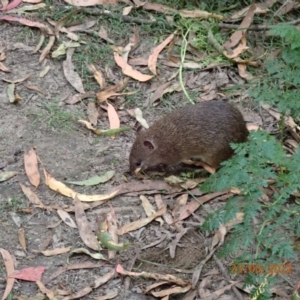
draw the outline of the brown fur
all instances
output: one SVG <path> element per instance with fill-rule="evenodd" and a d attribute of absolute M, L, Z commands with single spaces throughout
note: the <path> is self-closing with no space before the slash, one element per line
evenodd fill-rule
<path fill-rule="evenodd" d="M 148 129 L 143 129 L 138 132 L 130 154 L 130 170 L 133 171 L 138 168 L 146 169 L 161 164 L 170 165 L 174 165 L 188 159 L 194 158 L 199 159 L 212 167 L 217 168 L 221 162 L 229 158 L 233 153 L 229 143 L 239 143 L 247 141 L 248 132 L 245 122 L 239 110 L 233 106 L 227 103 L 219 101 L 210 101 L 187 106 L 180 108 L 158 120 Z"/>

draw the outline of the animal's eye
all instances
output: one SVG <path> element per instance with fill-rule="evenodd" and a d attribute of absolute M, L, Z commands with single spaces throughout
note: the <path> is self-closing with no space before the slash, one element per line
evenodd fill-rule
<path fill-rule="evenodd" d="M 140 160 L 136 162 L 136 166 L 139 167 L 141 166 L 141 161 Z"/>

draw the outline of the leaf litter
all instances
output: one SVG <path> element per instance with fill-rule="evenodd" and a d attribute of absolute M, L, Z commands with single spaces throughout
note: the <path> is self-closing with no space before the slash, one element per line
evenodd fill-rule
<path fill-rule="evenodd" d="M 202 196 L 189 202 L 189 196 L 184 189 L 192 189 L 199 183 L 188 181 L 181 182 L 171 187 L 168 183 L 153 180 L 135 183 L 129 182 L 115 187 L 98 195 L 87 195 L 78 193 L 63 183 L 57 180 L 44 170 L 46 185 L 55 192 L 70 198 L 70 205 L 64 205 L 60 206 L 56 204 L 44 205 L 36 194 L 20 182 L 20 185 L 30 204 L 36 208 L 47 209 L 56 209 L 58 214 L 65 224 L 77 231 L 84 244 L 92 250 L 77 248 L 72 250 L 68 247 L 43 250 L 41 253 L 47 256 L 58 255 L 65 253 L 82 253 L 98 259 L 107 259 L 103 254 L 91 252 L 99 250 L 99 242 L 108 249 L 108 258 L 113 259 L 117 252 L 125 251 L 127 247 L 126 242 L 119 242 L 119 236 L 129 232 L 133 234 L 140 229 L 144 229 L 147 224 L 153 225 L 155 221 L 159 222 L 161 227 L 164 221 L 177 231 L 174 240 L 169 246 L 171 257 L 175 257 L 181 241 L 189 232 L 188 228 L 183 228 L 183 220 L 191 216 L 202 205 L 206 202 L 223 195 L 224 200 L 231 192 L 225 191 Z M 118 216 L 112 208 L 110 213 L 106 217 L 107 229 L 102 231 L 97 238 L 86 216 L 86 210 L 93 209 L 112 198 L 123 194 L 140 196 L 146 215 L 133 222 L 129 222 L 122 226 L 118 222 Z M 172 276 L 145 272 L 138 273 L 125 270 L 118 266 L 105 275 L 98 278 L 92 286 L 88 286 L 72 294 L 67 295 L 62 299 L 74 299 L 88 294 L 94 289 L 105 283 L 118 273 L 137 277 L 151 278 L 162 281 L 150 286 L 144 290 L 157 297 L 166 297 L 170 295 L 189 291 L 191 287 L 189 282 L 182 283 L 179 278 L 175 280 Z M 251 23 L 255 13 L 266 13 L 256 7 L 250 6 L 243 13 L 239 12 L 239 17 L 232 15 L 231 19 L 245 18 L 227 43 L 223 54 L 238 64 L 239 75 L 246 80 L 250 80 L 246 70 L 247 65 L 255 65 L 255 60 L 241 60 L 240 55 L 247 51 L 246 32 Z M 94 66 L 90 64 L 93 75 L 102 90 L 97 93 L 98 105 L 110 99 L 112 103 L 107 103 L 108 121 L 112 129 L 120 129 L 120 120 L 122 109 L 120 102 L 121 97 L 125 95 L 131 95 L 136 92 L 123 92 L 128 82 L 121 84 L 111 81 L 112 86 L 108 86 L 105 80 L 105 75 Z M 136 31 L 132 38 L 123 49 L 122 55 L 115 51 L 114 58 L 124 74 L 140 82 L 152 81 L 154 76 L 145 74 L 131 67 L 137 59 L 132 56 L 133 49 L 141 43 Z M 54 24 L 54 30 L 44 24 L 30 21 L 26 19 L 4 16 L 1 20 L 16 21 L 27 26 L 32 26 L 40 28 L 42 32 L 41 39 L 36 51 L 42 46 L 45 36 L 50 36 L 48 44 L 44 49 L 40 57 L 40 62 L 46 58 L 50 52 L 55 41 L 53 33 L 64 32 L 70 38 L 70 28 L 64 27 L 64 17 L 58 22 Z M 206 19 L 210 17 L 222 20 L 223 16 L 198 10 L 191 11 L 185 10 L 180 10 L 154 3 L 139 3 L 135 0 L 131 8 L 127 10 L 126 15 L 130 15 L 135 7 L 140 7 L 145 10 L 153 10 L 160 13 L 178 13 L 185 18 L 202 18 Z M 68 82 L 80 93 L 72 97 L 68 104 L 73 105 L 86 98 L 84 88 L 79 74 L 75 72 L 71 57 L 74 49 L 67 49 L 67 58 L 64 62 L 64 72 Z M 40 191 L 40 179 L 38 175 L 37 157 L 31 151 L 24 156 L 25 171 L 29 181 L 36 189 Z M 148 59 L 144 57 L 139 62 L 141 66 L 146 66 L 146 61 L 149 70 L 156 75 L 157 60 L 161 59 L 160 54 L 166 45 L 173 39 L 172 35 L 152 50 L 152 54 L 148 53 Z M 89 121 L 80 121 L 96 134 L 100 134 L 100 130 L 95 128 L 98 122 L 99 116 L 97 112 L 100 108 L 93 102 L 88 102 L 95 105 L 90 105 Z M 219 227 L 212 241 L 212 250 L 222 244 L 226 234 L 233 224 L 226 224 Z M 178 83 L 170 84 L 169 82 L 155 96 L 158 101 L 166 92 L 171 93 L 182 90 Z M 183 192 L 171 210 L 165 193 L 171 194 L 176 192 Z M 91 186 L 99 184 L 103 180 L 98 177 L 93 177 L 86 181 L 77 182 L 78 185 Z M 98 4 L 110 4 L 115 1 L 83 1 L 79 0 L 74 4 L 86 6 Z M 44 294 L 53 297 L 54 293 L 37 280 L 37 285 Z M 192 61 L 182 64 L 187 68 L 198 68 L 203 70 L 203 65 Z M 142 118 L 141 111 L 136 110 L 136 120 L 147 129 L 147 122 Z M 20 101 L 14 87 L 10 93 L 11 104 Z M 11 174 L 16 175 L 16 172 L 1 172 L 0 181 L 8 180 Z M 26 250 L 25 230 L 20 227 L 21 245 Z M 144 194 L 146 190 L 154 196 L 157 209 Z M 100 36 L 105 40 L 114 43 L 102 27 Z M 12 1 L 5 10 L 11 10 L 22 2 Z M 87 26 L 83 25 L 77 30 L 85 30 L 94 26 L 95 22 Z M 219 291 L 214 295 L 222 295 L 232 284 Z M 196 285 L 200 275 L 195 274 L 192 284 Z M 75 212 L 76 224 L 68 212 Z M 232 223 L 241 221 L 243 216 L 238 216 Z M 123 131 L 109 131 L 111 136 Z M 86 268 L 84 264 L 78 265 L 74 269 Z M 71 264 L 69 268 L 64 268 L 63 273 L 73 269 Z M 174 62 L 173 67 L 180 68 L 180 63 Z M 178 71 L 168 78 L 176 79 Z M 290 128 L 294 129 L 295 136 L 297 129 L 289 122 Z M 179 285 L 169 288 L 169 282 Z M 95 92 L 86 96 L 95 98 Z M 166 240 L 164 236 L 156 246 Z M 100 266 L 91 263 L 91 268 Z M 205 258 L 206 262 L 214 250 Z M 65 49 L 62 49 L 61 55 L 65 55 Z M 4 60 L 6 55 L 2 55 L 0 61 Z M 81 201 L 93 202 L 90 205 Z M 0 65 L 0 71 L 6 68 Z M 7 284 L 12 283 L 8 277 Z M 34 3 L 40 1 L 28 1 Z M 42 6 L 36 6 L 37 10 Z"/>

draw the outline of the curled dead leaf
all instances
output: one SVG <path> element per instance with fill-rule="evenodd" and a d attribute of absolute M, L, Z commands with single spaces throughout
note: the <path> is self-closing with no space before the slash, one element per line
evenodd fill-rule
<path fill-rule="evenodd" d="M 143 74 L 137 70 L 133 69 L 117 52 L 114 52 L 114 59 L 116 63 L 122 70 L 123 74 L 124 74 L 132 78 L 141 82 L 149 81 L 149 80 L 153 78 L 153 75 L 149 75 Z"/>

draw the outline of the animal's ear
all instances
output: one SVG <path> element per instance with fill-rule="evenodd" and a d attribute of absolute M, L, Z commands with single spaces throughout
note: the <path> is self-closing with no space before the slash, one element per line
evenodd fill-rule
<path fill-rule="evenodd" d="M 149 140 L 145 140 L 143 143 L 145 147 L 152 151 L 155 149 L 155 145 L 150 141 Z"/>

